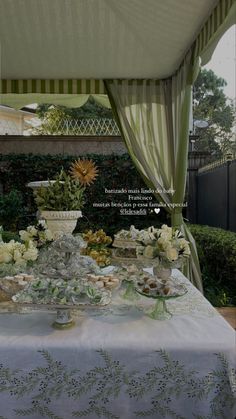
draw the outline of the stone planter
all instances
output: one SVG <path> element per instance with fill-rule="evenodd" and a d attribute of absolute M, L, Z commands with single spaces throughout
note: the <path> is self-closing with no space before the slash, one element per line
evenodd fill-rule
<path fill-rule="evenodd" d="M 82 212 L 78 210 L 76 211 L 41 211 L 40 213 L 40 217 L 46 220 L 47 225 L 49 229 L 52 233 L 55 239 L 61 235 L 71 233 L 73 232 L 76 226 L 78 218 L 82 217 Z"/>

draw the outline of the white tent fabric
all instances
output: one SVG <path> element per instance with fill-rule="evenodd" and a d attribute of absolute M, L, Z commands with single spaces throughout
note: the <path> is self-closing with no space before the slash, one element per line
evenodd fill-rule
<path fill-rule="evenodd" d="M 218 0 L 80 0 L 0 0 L 1 79 L 66 79 L 95 78 L 99 79 L 112 78 L 166 78 L 173 74 L 178 68 L 204 23 L 218 2 Z"/>
<path fill-rule="evenodd" d="M 0 0 L 0 56 L 1 60 L 0 71 L 0 103 L 17 109 L 31 103 L 52 103 L 72 107 L 78 107 L 83 105 L 86 95 L 92 94 L 99 103 L 109 108 L 109 102 L 105 96 L 103 79 L 141 79 L 166 79 L 176 72 L 190 48 L 194 50 L 193 57 L 195 62 L 200 56 L 204 65 L 209 60 L 216 45 L 225 30 L 236 21 L 236 0 L 168 0 L 118 0 L 46 0 L 22 1 L 8 0 Z"/>
<path fill-rule="evenodd" d="M 204 65 L 210 60 L 215 49 L 219 41 L 223 35 L 227 30 L 231 26 L 236 23 L 236 0 L 220 0 L 205 23 L 196 39 L 194 46 L 194 57 L 195 61 L 200 55 L 201 59 L 201 64 Z"/>

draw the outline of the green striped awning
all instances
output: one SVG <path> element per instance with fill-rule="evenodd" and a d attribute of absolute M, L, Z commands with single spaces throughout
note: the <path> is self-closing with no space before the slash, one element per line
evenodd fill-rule
<path fill-rule="evenodd" d="M 230 25 L 235 22 L 236 18 L 236 12 L 235 7 L 236 3 L 235 0 L 220 0 L 205 23 L 195 41 L 194 46 L 194 57 L 195 59 L 203 54 L 209 47 L 212 43 L 215 47 L 220 38 Z M 230 23 L 229 21 L 227 26 L 227 20 L 231 18 Z"/>
<path fill-rule="evenodd" d="M 46 80 L 42 79 L 14 80 L 10 80 L 2 79 L 1 82 L 1 90 L 0 90 L 2 94 L 105 94 L 105 89 L 104 85 L 103 80 L 93 79 L 57 79 L 51 80 L 53 79 Z"/>
<path fill-rule="evenodd" d="M 13 99 L 5 96 L 10 95 L 18 96 L 28 94 L 35 95 L 64 95 L 102 95 L 106 94 L 104 83 L 102 79 L 2 79 L 0 82 L 0 100 L 4 103 Z M 235 22 L 236 4 L 236 0 L 218 0 L 217 4 L 203 26 L 191 47 L 191 51 L 193 51 L 193 60 L 195 64 L 200 56 L 204 65 L 209 60 L 214 49 L 223 33 L 231 24 Z"/>

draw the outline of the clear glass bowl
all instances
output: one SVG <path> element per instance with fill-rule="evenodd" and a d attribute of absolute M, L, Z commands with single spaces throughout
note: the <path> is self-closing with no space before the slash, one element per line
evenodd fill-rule
<path fill-rule="evenodd" d="M 160 295 L 148 294 L 144 293 L 139 289 L 137 288 L 135 289 L 137 293 L 147 298 L 150 298 L 156 300 L 154 307 L 153 306 L 146 311 L 144 312 L 151 318 L 157 320 L 166 320 L 171 318 L 172 316 L 166 305 L 166 300 L 174 299 L 183 296 L 187 293 L 187 289 L 182 285 L 178 285 L 178 294 L 166 296 Z"/>

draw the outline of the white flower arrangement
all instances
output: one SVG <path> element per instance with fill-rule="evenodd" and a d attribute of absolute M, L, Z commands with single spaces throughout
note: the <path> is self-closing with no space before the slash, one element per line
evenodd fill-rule
<path fill-rule="evenodd" d="M 25 265 L 30 261 L 34 261 L 37 259 L 38 255 L 38 251 L 33 242 L 30 240 L 25 244 L 20 243 L 15 241 L 16 240 L 11 240 L 11 241 L 7 243 L 3 242 L 0 242 L 0 264 L 2 263 L 6 264 Z"/>
<path fill-rule="evenodd" d="M 190 257 L 190 251 L 189 242 L 185 240 L 182 234 L 179 230 L 173 228 L 166 225 L 162 225 L 161 229 L 157 229 L 154 227 L 149 227 L 148 229 L 140 231 L 136 240 L 140 243 L 140 246 L 137 246 L 137 256 L 146 258 L 151 259 L 158 258 L 163 260 L 167 264 L 172 264 L 178 261 L 182 261 Z"/>
<path fill-rule="evenodd" d="M 20 237 L 23 242 L 27 243 L 31 241 L 33 242 L 35 246 L 39 248 L 53 240 L 53 236 L 51 231 L 47 228 L 46 222 L 43 220 L 39 220 L 37 225 L 36 226 L 32 226 L 32 225 L 28 226 L 26 230 L 23 230 L 19 231 L 19 233 Z"/>

